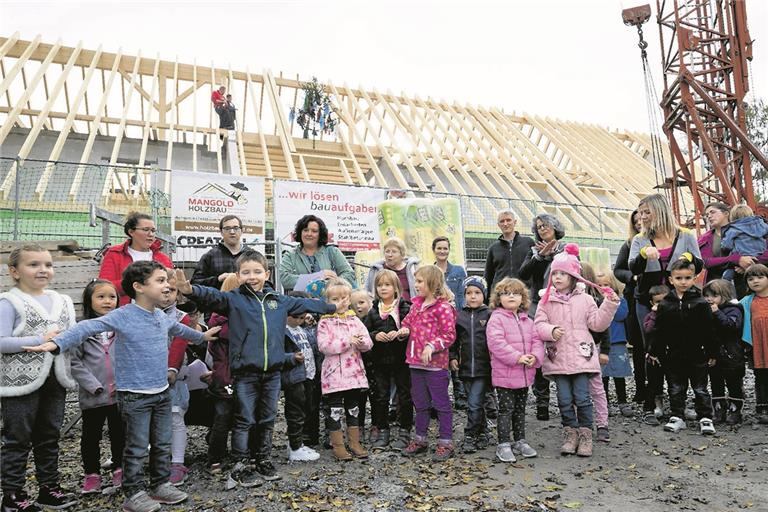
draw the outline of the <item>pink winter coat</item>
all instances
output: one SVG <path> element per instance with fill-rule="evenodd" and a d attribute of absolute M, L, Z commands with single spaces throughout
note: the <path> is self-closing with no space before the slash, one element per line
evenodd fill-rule
<path fill-rule="evenodd" d="M 406 351 L 406 364 L 424 367 L 421 358 L 422 352 L 427 345 L 433 345 L 433 354 L 427 366 L 433 368 L 448 369 L 449 357 L 448 349 L 454 342 L 456 338 L 456 309 L 446 300 L 440 297 L 433 303 L 423 308 L 424 297 L 418 296 L 412 299 L 412 305 L 409 313 L 402 321 L 401 326 L 410 329 L 410 336 Z"/>
<path fill-rule="evenodd" d="M 493 386 L 511 389 L 527 388 L 533 383 L 537 367 L 541 366 L 544 355 L 544 345 L 534 327 L 534 322 L 524 311 L 519 314 L 498 307 L 493 312 L 489 320 L 486 330 L 487 342 L 491 357 L 492 379 Z M 524 354 L 533 354 L 537 360 L 533 367 L 528 368 L 517 361 Z"/>
<path fill-rule="evenodd" d="M 318 324 L 317 331 L 318 348 L 325 356 L 322 366 L 321 379 L 321 385 L 322 395 L 353 389 L 363 389 L 368 388 L 368 382 L 360 351 L 351 345 L 351 336 L 360 334 L 364 342 L 363 352 L 372 348 L 372 341 L 366 328 L 352 310 L 342 314 L 324 315 Z"/>
<path fill-rule="evenodd" d="M 542 364 L 542 372 L 545 376 L 554 375 L 569 375 L 583 373 L 600 373 L 599 354 L 589 330 L 600 332 L 608 329 L 619 305 L 617 301 L 604 300 L 599 309 L 592 297 L 583 290 L 583 286 L 577 286 L 572 294 L 565 300 L 552 291 L 546 304 L 539 304 L 535 317 L 535 327 L 541 339 L 545 341 L 546 356 Z M 563 328 L 564 334 L 558 342 L 552 340 L 552 330 L 558 326 Z"/>

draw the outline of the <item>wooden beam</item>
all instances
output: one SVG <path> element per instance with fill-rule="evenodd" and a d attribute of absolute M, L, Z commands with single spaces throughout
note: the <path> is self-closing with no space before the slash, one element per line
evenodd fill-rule
<path fill-rule="evenodd" d="M 278 97 L 274 78 L 269 70 L 265 69 L 264 74 L 265 79 L 263 87 L 266 89 L 268 98 L 271 105 L 275 121 L 277 131 L 291 180 L 297 180 L 298 178 L 295 167 L 292 160 L 292 153 L 296 152 L 295 145 L 286 125 L 286 121 L 284 113 Z"/>
<path fill-rule="evenodd" d="M 256 101 L 255 94 L 255 89 L 251 80 L 251 75 L 247 68 L 246 71 L 246 81 L 247 87 L 250 92 L 252 101 L 254 108 L 258 136 L 264 162 L 267 177 L 271 180 L 273 178 L 273 174 L 267 148 L 267 145 L 261 122 L 261 114 L 260 103 Z M 242 116 L 243 118 L 245 115 L 245 111 Z M 262 93 L 263 91 L 263 84 L 262 86 Z"/>

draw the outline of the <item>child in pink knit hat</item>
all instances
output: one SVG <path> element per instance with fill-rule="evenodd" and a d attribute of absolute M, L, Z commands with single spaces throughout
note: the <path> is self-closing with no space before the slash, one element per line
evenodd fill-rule
<path fill-rule="evenodd" d="M 549 282 L 536 313 L 534 323 L 538 334 L 545 343 L 545 357 L 542 363 L 542 375 L 556 382 L 558 403 L 564 430 L 564 443 L 561 448 L 561 454 L 577 454 L 581 456 L 592 456 L 592 446 L 593 407 L 589 390 L 589 378 L 601 372 L 599 357 L 590 330 L 597 332 L 607 330 L 619 305 L 619 298 L 613 290 L 607 287 L 603 288 L 581 276 L 581 265 L 578 259 L 578 245 L 567 244 L 563 252 L 555 256 L 550 267 Z M 606 299 L 599 308 L 592 297 L 583 291 L 587 285 L 600 289 Z"/>

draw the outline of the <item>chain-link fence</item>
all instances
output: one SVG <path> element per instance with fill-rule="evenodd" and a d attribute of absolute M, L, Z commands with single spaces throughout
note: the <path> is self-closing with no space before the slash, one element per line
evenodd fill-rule
<path fill-rule="evenodd" d="M 101 165 L 0 158 L 0 238 L 7 240 L 35 240 L 74 239 L 84 248 L 101 249 L 104 237 L 111 244 L 123 242 L 125 238 L 121 224 L 109 223 L 108 235 L 102 233 L 102 225 L 94 226 L 90 213 L 92 205 L 120 216 L 132 211 L 144 211 L 154 216 L 159 232 L 171 235 L 171 196 L 170 169 L 124 165 Z M 407 195 L 415 197 L 456 198 L 460 203 L 465 241 L 465 258 L 469 265 L 476 268 L 484 261 L 488 247 L 499 235 L 496 224 L 497 212 L 508 208 L 517 214 L 519 231 L 530 236 L 533 217 L 540 213 L 550 213 L 562 221 L 568 240 L 587 246 L 608 248 L 614 256 L 626 237 L 628 210 L 539 201 L 406 190 Z M 272 196 L 265 200 L 266 210 L 265 252 L 274 256 L 273 204 Z M 176 253 L 172 246 L 168 250 L 176 261 L 183 262 L 187 259 L 183 251 Z"/>

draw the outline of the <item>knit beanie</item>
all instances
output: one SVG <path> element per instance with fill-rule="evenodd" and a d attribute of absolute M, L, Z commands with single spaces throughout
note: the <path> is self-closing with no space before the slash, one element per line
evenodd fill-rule
<path fill-rule="evenodd" d="M 606 288 L 585 279 L 581 276 L 581 265 L 578 258 L 579 254 L 579 248 L 577 244 L 568 242 L 565 246 L 563 251 L 554 257 L 549 269 L 549 277 L 546 289 L 539 303 L 544 304 L 548 301 L 552 286 L 552 273 L 556 271 L 560 271 L 569 275 L 578 282 L 602 290 Z"/>
<path fill-rule="evenodd" d="M 463 281 L 463 285 L 465 289 L 470 286 L 476 287 L 482 292 L 484 300 L 488 299 L 487 298 L 487 284 L 484 278 L 477 276 L 472 276 L 467 278 Z"/>

